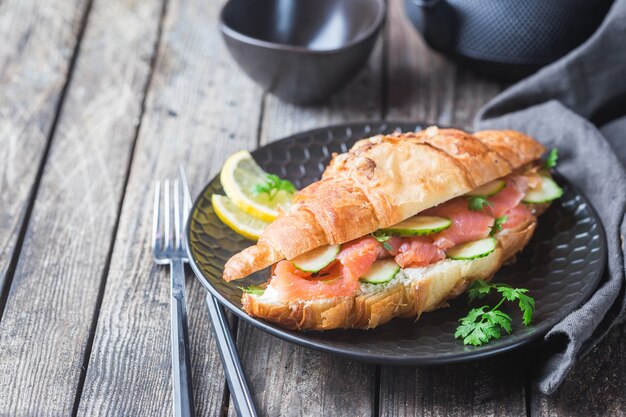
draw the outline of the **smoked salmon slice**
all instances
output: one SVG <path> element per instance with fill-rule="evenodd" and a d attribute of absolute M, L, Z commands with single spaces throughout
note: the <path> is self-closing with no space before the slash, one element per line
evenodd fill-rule
<path fill-rule="evenodd" d="M 488 208 L 493 217 L 502 217 L 506 212 L 515 207 L 521 202 L 528 187 L 528 180 L 522 176 L 513 177 L 507 178 L 505 188 L 494 195 L 488 198 L 488 200 L 491 204 Z"/>
<path fill-rule="evenodd" d="M 532 215 L 528 208 L 522 204 L 518 204 L 518 205 L 509 210 L 505 213 L 506 221 L 503 225 L 503 229 L 508 229 L 513 228 L 522 223 L 528 220 Z"/>
<path fill-rule="evenodd" d="M 433 235 L 433 243 L 440 249 L 445 250 L 462 243 L 481 239 L 488 236 L 495 220 L 486 210 L 478 211 L 469 210 L 467 198 L 456 198 L 447 202 L 422 212 L 427 215 L 444 217 L 452 220 L 452 225 L 446 229 L 438 233 Z"/>
<path fill-rule="evenodd" d="M 288 301 L 353 295 L 358 288 L 358 280 L 354 282 L 350 280 L 348 276 L 344 276 L 341 264 L 336 262 L 318 273 L 316 278 L 310 273 L 305 277 L 303 272 L 297 269 L 291 261 L 284 260 L 277 263 L 269 286 L 276 290 L 280 297 L 281 301 Z"/>
<path fill-rule="evenodd" d="M 345 273 L 349 275 L 350 279 L 356 281 L 367 272 L 378 257 L 382 244 L 372 237 L 369 236 L 360 238 L 343 245 L 337 257 L 338 261 L 343 265 Z"/>
<path fill-rule="evenodd" d="M 278 262 L 269 285 L 278 292 L 282 301 L 290 301 L 307 299 L 324 298 L 353 295 L 359 288 L 359 278 L 367 272 L 380 254 L 382 245 L 375 239 L 371 237 L 364 237 L 345 244 L 337 256 L 338 262 L 334 262 L 327 267 L 315 274 L 299 271 L 291 261 L 285 260 Z"/>
<path fill-rule="evenodd" d="M 445 258 L 445 252 L 431 242 L 430 238 L 425 237 L 414 237 L 403 239 L 403 243 L 398 247 L 398 253 L 395 257 L 395 262 L 403 268 L 418 267 L 425 266 Z"/>

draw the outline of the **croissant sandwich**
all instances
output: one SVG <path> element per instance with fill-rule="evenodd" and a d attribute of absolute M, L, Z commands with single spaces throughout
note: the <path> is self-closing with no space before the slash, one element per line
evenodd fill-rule
<path fill-rule="evenodd" d="M 483 131 L 471 134 L 459 130 L 431 127 L 419 132 L 382 135 L 358 141 L 348 153 L 335 155 L 320 180 L 295 193 L 292 206 L 265 229 L 256 244 L 233 256 L 225 265 L 223 278 L 228 281 L 242 278 L 271 265 L 271 278 L 261 291 L 243 294 L 243 307 L 247 313 L 292 329 L 374 328 L 396 317 L 419 317 L 421 313 L 443 306 L 447 300 L 462 293 L 473 280 L 489 280 L 501 266 L 525 246 L 535 230 L 538 215 L 562 192 L 539 161 L 546 149 L 526 134 L 514 131 Z"/>

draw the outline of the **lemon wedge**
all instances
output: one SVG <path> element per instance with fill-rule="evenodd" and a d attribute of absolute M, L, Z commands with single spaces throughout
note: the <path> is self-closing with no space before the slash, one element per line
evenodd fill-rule
<path fill-rule="evenodd" d="M 226 194 L 239 209 L 261 220 L 268 222 L 275 220 L 279 213 L 279 206 L 286 210 L 290 205 L 292 196 L 289 192 L 281 190 L 271 197 L 267 194 L 263 193 L 255 194 L 254 190 L 257 185 L 261 185 L 265 183 L 268 174 L 256 163 L 248 151 L 239 151 L 230 156 L 225 163 L 220 174 L 220 180 Z"/>
<path fill-rule="evenodd" d="M 252 216 L 241 210 L 233 203 L 231 199 L 223 195 L 213 194 L 211 199 L 213 208 L 219 219 L 232 229 L 237 233 L 251 240 L 257 240 L 264 229 L 269 223 Z"/>

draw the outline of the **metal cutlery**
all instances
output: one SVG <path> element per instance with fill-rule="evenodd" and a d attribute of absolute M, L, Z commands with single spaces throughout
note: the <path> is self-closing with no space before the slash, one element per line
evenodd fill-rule
<path fill-rule="evenodd" d="M 187 261 L 184 242 L 184 227 L 189 209 L 189 202 L 181 196 L 180 182 L 176 179 L 171 187 L 170 180 L 165 179 L 162 188 L 160 182 L 156 182 L 154 201 L 152 245 L 154 260 L 159 265 L 170 264 L 171 280 L 171 326 L 172 348 L 172 371 L 174 402 L 174 416 L 179 417 L 191 417 L 195 415 L 193 395 L 185 293 L 185 281 L 184 262 Z M 161 202 L 161 193 L 163 197 Z"/>
<path fill-rule="evenodd" d="M 206 300 L 214 334 L 222 362 L 231 397 L 237 413 L 241 417 L 257 417 L 257 411 L 242 368 L 240 359 L 235 342 L 232 335 L 226 315 L 223 308 L 211 293 L 207 292 Z M 179 167 L 180 176 L 186 203 L 189 207 L 191 204 L 190 190 L 183 167 Z"/>

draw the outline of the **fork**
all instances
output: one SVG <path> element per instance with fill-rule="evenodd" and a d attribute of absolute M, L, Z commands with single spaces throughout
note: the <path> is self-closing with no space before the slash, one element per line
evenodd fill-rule
<path fill-rule="evenodd" d="M 153 254 L 155 263 L 161 265 L 170 264 L 171 280 L 171 334 L 172 356 L 172 371 L 174 402 L 173 401 L 174 417 L 191 417 L 195 416 L 193 397 L 189 345 L 185 291 L 185 282 L 184 263 L 187 259 L 184 244 L 184 234 L 183 230 L 189 209 L 188 200 L 181 195 L 180 185 L 178 180 L 173 181 L 173 208 L 171 204 L 170 187 L 170 181 L 166 179 L 163 183 L 163 204 L 161 204 L 161 183 L 157 181 L 155 191 L 153 216 L 152 243 Z M 160 223 L 163 216 L 163 225 Z"/>
<path fill-rule="evenodd" d="M 211 293 L 207 290 L 206 299 L 212 326 L 213 332 L 220 355 L 230 394 L 236 413 L 240 417 L 258 417 L 253 397 L 248 386 L 245 374 L 242 367 L 236 344 L 232 335 L 229 323 L 223 308 Z M 179 174 L 184 196 L 184 206 L 191 206 L 191 194 L 190 189 L 183 166 L 179 165 Z M 186 234 L 183 234 L 182 241 L 186 244 Z M 189 214 L 188 209 L 185 213 Z"/>

